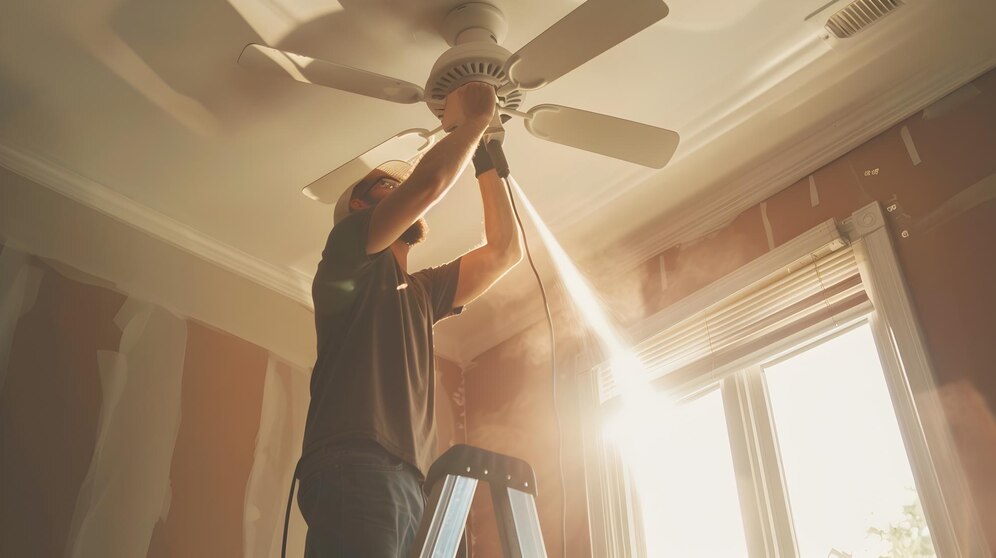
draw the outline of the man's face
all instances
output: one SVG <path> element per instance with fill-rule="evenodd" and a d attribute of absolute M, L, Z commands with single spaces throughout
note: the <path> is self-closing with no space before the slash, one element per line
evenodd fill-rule
<path fill-rule="evenodd" d="M 356 210 L 375 206 L 381 201 L 394 192 L 401 186 L 401 182 L 391 177 L 381 177 L 367 187 L 360 186 L 360 191 L 354 193 L 354 198 L 351 203 L 351 209 Z M 428 229 L 427 223 L 423 218 L 419 218 L 398 238 L 407 245 L 413 246 L 423 241 L 427 235 Z"/>
<path fill-rule="evenodd" d="M 401 182 L 391 177 L 381 177 L 366 188 L 366 192 L 360 192 L 354 193 L 354 197 L 365 200 L 372 205 L 374 205 L 391 193 L 401 185 Z"/>

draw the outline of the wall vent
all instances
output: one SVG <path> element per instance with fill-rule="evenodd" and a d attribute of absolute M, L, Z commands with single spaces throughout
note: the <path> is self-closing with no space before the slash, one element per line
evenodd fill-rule
<path fill-rule="evenodd" d="M 873 23 L 894 11 L 903 5 L 902 0 L 855 0 L 842 9 L 831 15 L 824 27 L 838 39 L 850 38 Z"/>

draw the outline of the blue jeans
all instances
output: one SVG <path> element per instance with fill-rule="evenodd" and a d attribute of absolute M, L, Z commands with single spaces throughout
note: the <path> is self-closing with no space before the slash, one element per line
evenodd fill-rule
<path fill-rule="evenodd" d="M 407 558 L 415 539 L 425 504 L 419 473 L 415 468 L 371 441 L 350 441 L 323 448 L 303 461 L 299 471 L 300 485 L 298 505 L 308 526 L 305 551 L 305 558 Z"/>

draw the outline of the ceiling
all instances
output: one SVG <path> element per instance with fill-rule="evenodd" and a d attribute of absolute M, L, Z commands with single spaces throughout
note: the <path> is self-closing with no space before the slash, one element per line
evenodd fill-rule
<path fill-rule="evenodd" d="M 257 42 L 423 84 L 434 61 L 447 47 L 437 30 L 444 16 L 459 0 L 131 0 L 8 2 L 0 26 L 0 163 L 26 174 L 63 177 L 72 197 L 303 301 L 331 224 L 331 208 L 304 197 L 302 187 L 400 130 L 438 124 L 425 105 L 399 105 L 247 71 L 235 63 L 244 44 Z M 604 113 L 675 130 L 683 140 L 668 168 L 656 171 L 541 141 L 512 122 L 505 145 L 512 173 L 571 256 L 585 262 L 606 251 L 629 262 L 727 220 L 759 197 L 787 184 L 996 64 L 996 3 L 986 0 L 914 0 L 853 38 L 831 44 L 808 16 L 828 5 L 827 0 L 673 0 L 668 17 L 545 88 L 526 94 L 524 108 L 548 102 Z M 437 338 L 441 351 L 464 363 L 536 318 L 536 294 L 524 264 L 460 318 L 442 323 Z M 413 268 L 443 263 L 481 241 L 481 202 L 472 178 L 467 176 L 429 213 L 430 239 L 411 254 Z M 503 46 L 514 52 L 581 2 L 488 0 L 505 12 L 509 28 Z"/>

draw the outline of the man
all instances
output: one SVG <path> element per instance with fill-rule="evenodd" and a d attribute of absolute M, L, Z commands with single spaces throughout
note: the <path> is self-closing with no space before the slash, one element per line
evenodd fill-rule
<path fill-rule="evenodd" d="M 415 539 L 425 502 L 421 484 L 436 453 L 435 403 L 432 324 L 459 311 L 484 292 L 521 258 L 521 239 L 506 190 L 480 143 L 496 111 L 495 88 L 476 81 L 460 87 L 447 98 L 443 124 L 449 128 L 455 121 L 459 125 L 427 152 L 413 169 L 398 160 L 381 165 L 348 190 L 337 205 L 335 219 L 313 286 L 319 355 L 311 379 L 311 397 L 299 474 L 301 484 L 298 503 L 307 524 L 306 557 L 406 558 Z M 426 226 L 421 216 L 447 193 L 473 155 L 483 202 L 486 244 L 449 263 L 408 274 L 407 258 L 410 248 L 425 238 Z"/>

